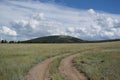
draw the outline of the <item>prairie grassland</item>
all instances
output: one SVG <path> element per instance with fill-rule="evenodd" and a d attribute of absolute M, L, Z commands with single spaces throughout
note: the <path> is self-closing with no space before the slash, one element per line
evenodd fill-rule
<path fill-rule="evenodd" d="M 0 80 L 25 80 L 25 76 L 30 69 L 30 68 L 34 66 L 38 63 L 47 58 L 57 55 L 61 55 L 69 53 L 69 54 L 74 53 L 83 53 L 81 52 L 92 50 L 96 52 L 95 50 L 98 49 L 98 51 L 97 52 L 101 53 L 99 52 L 103 49 L 108 50 L 118 50 L 119 52 L 120 46 L 119 42 L 112 42 L 110 43 L 89 43 L 73 44 L 0 44 Z M 52 64 L 54 64 L 58 65 L 60 61 L 60 59 L 57 60 L 57 61 Z M 114 57 L 117 59 L 119 59 L 119 53 L 118 56 Z M 117 76 L 119 72 L 118 71 L 118 73 L 116 73 Z M 79 58 L 77 61 L 79 62 Z M 115 62 L 119 62 L 119 60 Z M 116 68 L 118 66 L 117 64 Z M 91 52 L 90 53 L 91 55 Z M 119 68 L 118 70 L 119 71 Z"/>
<path fill-rule="evenodd" d="M 103 44 L 105 43 L 99 44 L 101 45 L 97 48 L 92 49 L 92 50 L 81 53 L 77 58 L 75 58 L 73 62 L 74 62 L 74 64 L 79 71 L 81 71 L 86 74 L 86 77 L 87 75 L 90 79 L 91 80 L 120 80 L 120 42 L 113 42 L 111 43 L 107 43 Z"/>
<path fill-rule="evenodd" d="M 57 55 L 61 54 L 72 53 L 77 53 L 88 48 L 90 48 L 88 47 L 95 44 L 0 44 L 0 80 L 25 80 L 25 78 L 24 78 L 29 69 L 35 65 L 36 64 L 47 58 Z"/>

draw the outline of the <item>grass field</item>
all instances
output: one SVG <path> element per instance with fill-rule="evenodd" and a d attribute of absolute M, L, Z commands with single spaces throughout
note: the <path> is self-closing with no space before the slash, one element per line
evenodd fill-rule
<path fill-rule="evenodd" d="M 25 80 L 25 78 L 24 78 L 30 68 L 32 67 L 43 60 L 50 57 L 61 54 L 65 54 L 70 53 L 68 54 L 75 53 L 84 53 L 82 52 L 86 51 L 86 54 L 82 54 L 82 55 L 75 60 L 77 66 L 81 64 L 81 56 L 83 57 L 85 55 L 85 58 L 89 57 L 93 57 L 93 59 L 97 59 L 93 61 L 91 60 L 92 63 L 99 64 L 94 62 L 99 62 L 99 57 L 98 60 L 96 56 L 96 55 L 100 56 L 106 55 L 108 56 L 107 58 L 104 56 L 102 60 L 104 60 L 102 64 L 109 65 L 105 67 L 105 68 L 109 68 L 108 70 L 114 69 L 111 71 L 115 72 L 115 69 L 117 72 L 113 74 L 118 78 L 120 74 L 120 69 L 117 67 L 120 67 L 120 65 L 117 63 L 120 63 L 120 46 L 120 42 L 113 42 L 109 43 L 90 43 L 72 44 L 0 44 L 0 80 Z M 56 65 L 50 65 L 54 67 L 55 67 L 60 62 L 60 59 L 59 59 L 52 63 Z M 115 64 L 111 64 L 111 62 L 112 59 L 116 59 L 112 62 L 113 63 Z M 106 76 L 109 72 L 106 72 L 105 75 Z M 109 57 L 109 53 L 110 55 L 111 53 L 111 57 Z M 100 76 L 103 73 L 99 73 Z M 91 55 L 91 56 L 87 56 L 87 55 Z M 92 55 L 95 55 L 95 57 L 93 56 Z M 112 75 L 107 75 L 109 76 L 113 75 L 111 74 Z M 112 77 L 111 79 L 108 80 L 112 80 Z M 101 55 L 98 55 L 99 53 Z M 103 69 L 105 69 L 104 68 L 100 68 Z M 91 72 L 90 75 L 92 75 Z M 110 64 L 107 63 L 109 62 Z M 114 67 L 109 67 L 112 66 Z M 84 67 L 83 70 L 85 69 Z M 55 73 L 57 70 L 56 68 L 56 70 Z M 92 49 L 92 53 L 91 51 Z M 96 54 L 97 52 L 98 54 Z M 116 78 L 115 80 L 117 80 Z M 108 64 L 105 64 L 106 63 Z"/>
<path fill-rule="evenodd" d="M 84 72 L 90 79 L 91 80 L 120 80 L 120 42 L 115 42 L 117 43 L 112 43 L 100 44 L 102 45 L 98 48 L 96 48 L 92 50 L 84 52 L 73 61 L 78 70 Z"/>
<path fill-rule="evenodd" d="M 88 46 L 92 44 L 0 44 L 0 80 L 25 80 L 24 77 L 30 68 L 39 62 L 49 57 L 54 56 L 59 54 L 74 53 L 80 52 L 82 48 L 83 50 L 90 47 Z"/>

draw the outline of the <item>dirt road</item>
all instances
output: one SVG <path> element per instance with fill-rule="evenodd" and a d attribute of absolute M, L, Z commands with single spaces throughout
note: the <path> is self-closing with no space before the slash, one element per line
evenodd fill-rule
<path fill-rule="evenodd" d="M 29 71 L 27 77 L 26 75 L 27 80 L 45 80 L 47 73 L 49 69 L 49 65 L 52 61 L 58 57 L 58 56 L 54 57 L 53 57 L 45 60 L 38 64 Z"/>
<path fill-rule="evenodd" d="M 74 58 L 75 57 L 79 54 L 74 54 L 76 55 L 72 55 L 68 57 L 67 57 L 61 61 L 59 68 L 60 72 L 62 75 L 63 77 L 64 75 L 65 80 L 88 80 L 86 76 L 82 73 L 78 72 L 75 68 L 76 67 L 73 67 L 72 61 Z"/>
<path fill-rule="evenodd" d="M 73 68 L 72 60 L 79 54 L 73 54 L 75 55 L 71 55 L 63 59 L 60 64 L 59 69 L 59 70 L 61 74 L 65 79 L 66 80 L 88 80 L 86 76 L 82 73 L 78 72 L 75 68 L 74 66 Z M 49 80 L 49 74 L 50 76 L 49 71 L 49 66 L 52 62 L 53 61 L 57 58 L 61 56 L 55 56 L 57 57 L 53 57 L 45 60 L 38 64 L 30 70 L 27 76 L 26 75 L 27 80 Z"/>

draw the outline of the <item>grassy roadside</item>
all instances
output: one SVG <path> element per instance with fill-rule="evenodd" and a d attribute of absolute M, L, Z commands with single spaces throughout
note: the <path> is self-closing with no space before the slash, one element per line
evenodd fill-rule
<path fill-rule="evenodd" d="M 76 58 L 75 58 L 73 62 L 74 62 L 74 64 L 78 70 L 84 72 L 90 79 L 91 80 L 119 80 L 120 78 L 120 44 L 119 42 L 115 42 L 117 43 L 104 44 L 104 46 L 100 46 L 99 48 L 94 49 L 87 52 L 85 52 L 81 54 Z"/>

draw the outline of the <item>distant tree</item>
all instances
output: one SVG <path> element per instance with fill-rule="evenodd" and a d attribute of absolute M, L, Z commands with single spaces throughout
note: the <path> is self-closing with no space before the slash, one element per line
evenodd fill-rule
<path fill-rule="evenodd" d="M 21 41 L 17 41 L 16 43 L 21 43 Z"/>
<path fill-rule="evenodd" d="M 9 43 L 15 43 L 15 41 L 9 41 Z"/>
<path fill-rule="evenodd" d="M 6 40 L 1 40 L 1 43 L 8 43 L 8 41 Z"/>

